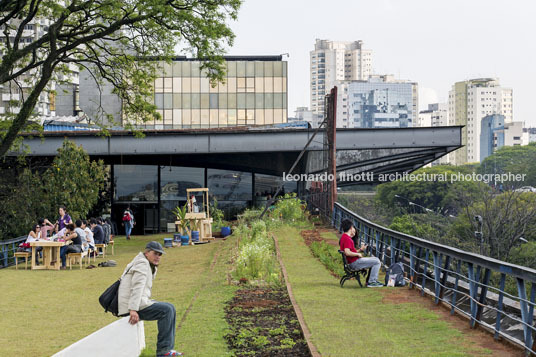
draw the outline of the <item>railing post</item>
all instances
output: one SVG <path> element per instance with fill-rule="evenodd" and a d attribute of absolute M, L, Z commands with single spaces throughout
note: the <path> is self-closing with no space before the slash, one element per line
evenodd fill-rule
<path fill-rule="evenodd" d="M 429 251 L 430 250 L 426 249 L 425 254 L 425 261 L 423 271 L 422 287 L 421 292 L 421 296 L 424 296 L 424 293 L 426 281 L 426 277 L 428 264 L 429 256 Z"/>
<path fill-rule="evenodd" d="M 381 234 L 378 230 L 376 233 L 375 249 L 375 255 L 379 260 L 380 258 L 380 250 L 379 252 L 380 242 Z"/>
<path fill-rule="evenodd" d="M 415 251 L 416 251 L 415 247 L 413 243 L 410 243 L 410 281 L 409 288 L 413 288 L 415 280 Z"/>
<path fill-rule="evenodd" d="M 532 349 L 532 333 L 531 329 L 533 317 L 529 313 L 529 308 L 528 306 L 524 280 L 520 278 L 517 278 L 518 295 L 520 299 L 520 307 L 522 319 L 524 323 L 523 328 L 524 332 L 525 351 L 527 356 L 530 352 L 531 347 Z M 532 303 L 535 301 L 531 301 Z"/>
<path fill-rule="evenodd" d="M 457 259 L 456 276 L 455 281 L 455 285 L 452 298 L 451 306 L 451 315 L 453 315 L 454 314 L 457 301 L 456 300 L 458 288 L 459 278 L 461 271 L 461 264 L 462 264 L 461 260 Z"/>
<path fill-rule="evenodd" d="M 434 251 L 433 253 L 434 269 L 434 273 L 435 295 L 435 304 L 439 303 L 440 281 L 440 273 L 441 271 L 440 266 L 442 262 L 442 254 L 438 254 L 438 253 Z"/>
<path fill-rule="evenodd" d="M 470 323 L 471 327 L 474 326 L 475 319 L 477 311 L 477 304 L 476 302 L 478 286 L 477 282 L 477 278 L 474 271 L 473 263 L 468 263 L 468 272 L 469 284 L 470 296 L 471 318 Z M 478 276 L 478 271 L 477 274 Z"/>
<path fill-rule="evenodd" d="M 483 309 L 483 305 L 485 304 L 487 295 L 489 281 L 490 279 L 491 273 L 490 269 L 486 269 L 484 275 L 483 281 L 481 285 L 481 290 L 479 299 L 479 303 L 477 309 L 476 317 L 472 327 L 476 327 L 480 321 Z"/>
<path fill-rule="evenodd" d="M 395 255 L 396 257 L 395 248 L 395 244 L 392 242 L 395 241 L 396 243 L 396 239 L 392 237 L 391 238 L 390 245 L 391 253 L 390 251 L 391 264 L 389 265 L 392 265 L 396 263 L 396 260 Z"/>
<path fill-rule="evenodd" d="M 502 272 L 501 275 L 499 287 L 499 295 L 497 311 L 496 318 L 496 324 L 495 329 L 494 338 L 496 341 L 499 337 L 500 328 L 501 324 L 501 317 L 503 306 L 503 302 L 505 283 L 505 279 L 506 275 Z"/>
<path fill-rule="evenodd" d="M 443 267 L 443 272 L 441 280 L 441 284 L 440 288 L 439 297 L 441 299 L 443 299 L 445 289 L 448 276 L 448 271 L 450 267 L 451 257 L 447 255 L 446 254 L 444 268 Z"/>

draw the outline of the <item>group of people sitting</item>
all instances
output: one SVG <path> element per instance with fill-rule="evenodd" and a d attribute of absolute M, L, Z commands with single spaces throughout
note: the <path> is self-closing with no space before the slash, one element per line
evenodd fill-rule
<path fill-rule="evenodd" d="M 25 251 L 31 251 L 30 243 L 34 241 L 43 240 L 64 240 L 67 244 L 61 247 L 60 252 L 60 256 L 62 264 L 61 269 L 65 269 L 66 265 L 66 258 L 68 253 L 78 253 L 87 251 L 93 254 L 99 254 L 96 249 L 96 244 L 106 244 L 110 241 L 112 228 L 109 219 L 105 220 L 100 217 L 87 220 L 78 219 L 73 223 L 72 218 L 68 215 L 64 206 L 59 207 L 59 218 L 53 225 L 47 218 L 41 218 L 29 233 L 26 241 L 18 250 Z M 41 251 L 43 247 L 37 247 L 37 252 Z M 38 255 L 36 255 L 36 264 L 38 264 Z"/>

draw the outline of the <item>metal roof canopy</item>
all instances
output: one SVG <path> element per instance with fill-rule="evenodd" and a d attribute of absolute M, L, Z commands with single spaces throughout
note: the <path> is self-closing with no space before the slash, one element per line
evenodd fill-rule
<path fill-rule="evenodd" d="M 108 156 L 127 155 L 131 156 L 146 155 L 224 154 L 290 152 L 301 151 L 313 133 L 315 129 L 261 129 L 253 128 L 241 129 L 222 128 L 214 130 L 179 130 L 145 131 L 145 138 L 136 138 L 128 131 L 112 131 L 108 137 L 97 135 L 93 132 L 44 132 L 43 138 L 24 134 L 23 144 L 30 150 L 25 155 L 32 156 L 55 156 L 64 139 L 72 140 L 78 145 L 82 145 L 89 155 L 103 157 Z M 387 149 L 416 148 L 444 148 L 446 152 L 462 146 L 461 137 L 462 126 L 452 126 L 448 127 L 358 129 L 337 129 L 337 150 Z M 307 151 L 323 151 L 323 134 L 321 131 L 310 145 Z M 9 156 L 17 156 L 21 152 L 10 152 Z"/>

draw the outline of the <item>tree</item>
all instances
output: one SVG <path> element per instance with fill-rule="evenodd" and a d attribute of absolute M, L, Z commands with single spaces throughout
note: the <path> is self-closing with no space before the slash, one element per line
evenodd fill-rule
<path fill-rule="evenodd" d="M 473 172 L 469 169 L 464 167 L 442 166 L 434 166 L 436 167 L 420 169 L 414 172 L 415 175 L 426 174 L 429 179 L 418 181 L 402 181 L 400 180 L 382 184 L 377 187 L 376 200 L 386 207 L 396 207 L 399 205 L 407 206 L 411 202 L 423 207 L 430 209 L 443 214 L 455 214 L 458 208 L 458 201 L 457 197 L 459 191 L 470 192 L 475 192 L 477 184 L 471 181 L 451 180 L 451 176 L 461 174 L 469 174 Z M 439 178 L 447 178 L 443 181 Z"/>
<path fill-rule="evenodd" d="M 88 155 L 81 146 L 77 147 L 72 141 L 65 140 L 61 148 L 58 149 L 58 154 L 54 159 L 52 166 L 46 171 L 43 180 L 43 187 L 45 191 L 47 200 L 52 206 L 55 211 L 60 205 L 64 205 L 73 219 L 76 218 L 85 217 L 89 211 L 97 202 L 100 191 L 107 179 L 107 173 L 102 161 L 91 161 Z"/>
<path fill-rule="evenodd" d="M 20 169 L 10 166 L 0 172 L 0 216 L 2 220 L 0 226 L 0 239 L 6 239 L 25 234 L 37 223 L 38 218 L 45 217 L 52 219 L 58 215 L 58 209 L 59 205 L 65 205 L 73 219 L 84 218 L 96 203 L 107 178 L 107 170 L 101 161 L 91 161 L 88 154 L 81 147 L 77 147 L 73 142 L 65 140 L 51 166 L 46 169 L 31 169 L 27 167 Z"/>
<path fill-rule="evenodd" d="M 478 172 L 484 174 L 501 174 L 505 173 L 520 174 L 526 174 L 524 182 L 513 182 L 507 181 L 503 184 L 504 188 L 527 185 L 536 186 L 536 143 L 532 143 L 525 146 L 520 146 L 502 147 L 494 153 L 483 160 L 478 169 Z"/>
<path fill-rule="evenodd" d="M 225 22 L 236 17 L 242 0 L 137 0 L 127 1 L 105 0 L 0 0 L 0 26 L 3 38 L 0 48 L 2 59 L 0 63 L 0 85 L 12 84 L 22 88 L 22 81 L 30 79 L 32 86 L 28 93 L 23 92 L 19 105 L 20 111 L 14 114 L 8 129 L 2 135 L 0 143 L 0 157 L 5 155 L 12 145 L 17 135 L 29 120 L 42 92 L 47 90 L 51 80 L 61 80 L 71 73 L 69 66 L 76 66 L 80 69 L 86 69 L 98 80 L 106 80 L 114 86 L 114 92 L 123 100 L 124 114 L 130 120 L 147 120 L 157 115 L 154 107 L 150 102 L 152 85 L 155 74 L 155 62 L 142 56 L 149 56 L 163 60 L 169 60 L 178 44 L 188 46 L 194 55 L 205 60 L 202 64 L 202 68 L 211 80 L 221 80 L 224 74 L 223 59 L 224 44 L 232 44 L 234 35 Z M 41 19 L 48 19 L 50 24 L 44 33 L 33 37 L 30 43 L 21 41 L 28 24 Z"/>
<path fill-rule="evenodd" d="M 465 207 L 458 217 L 453 228 L 454 233 L 463 240 L 473 240 L 477 246 L 481 243 L 476 241 L 474 232 L 480 230 L 474 216 L 482 216 L 482 229 L 484 241 L 485 254 L 491 257 L 502 260 L 508 260 L 510 252 L 520 242 L 520 238 L 531 240 L 536 239 L 536 194 L 510 191 L 499 194 L 483 185 L 477 200 L 461 197 L 460 200 Z"/>

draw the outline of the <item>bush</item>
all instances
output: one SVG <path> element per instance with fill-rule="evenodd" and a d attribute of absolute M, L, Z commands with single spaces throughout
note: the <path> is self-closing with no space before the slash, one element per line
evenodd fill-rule
<path fill-rule="evenodd" d="M 275 251 L 275 246 L 272 238 L 268 236 L 265 222 L 259 220 L 252 222 L 251 228 L 243 224 L 234 229 L 233 235 L 236 235 L 241 242 L 239 253 L 236 262 L 236 269 L 233 273 L 235 280 L 247 279 L 249 281 L 257 281 L 277 285 L 281 285 L 281 275 L 279 265 L 276 258 Z"/>
<path fill-rule="evenodd" d="M 339 277 L 341 277 L 344 275 L 344 271 L 342 263 L 342 259 L 340 253 L 338 253 L 338 248 L 326 243 L 325 241 L 319 242 L 314 241 L 311 245 L 310 248 L 314 256 L 319 259 L 324 266 L 330 271 Z"/>
<path fill-rule="evenodd" d="M 292 193 L 293 194 L 285 194 L 283 198 L 278 200 L 277 203 L 271 213 L 271 216 L 276 219 L 278 218 L 284 221 L 289 222 L 302 222 L 306 220 L 304 204 L 301 200 L 296 197 L 296 194 Z"/>

